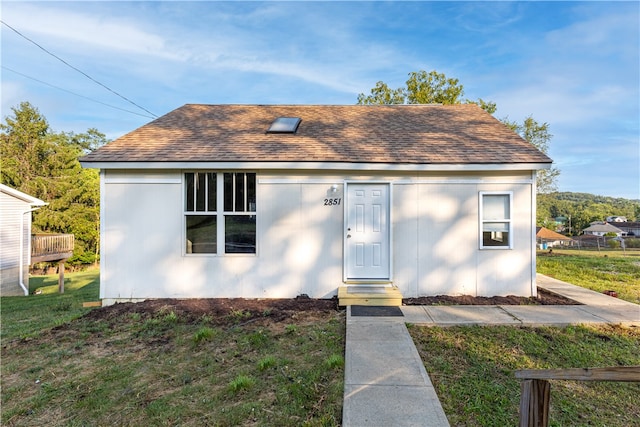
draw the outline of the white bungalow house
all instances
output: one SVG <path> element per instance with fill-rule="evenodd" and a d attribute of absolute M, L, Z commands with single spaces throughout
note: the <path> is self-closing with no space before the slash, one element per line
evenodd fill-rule
<path fill-rule="evenodd" d="M 0 292 L 2 296 L 29 295 L 29 267 L 31 263 L 31 212 L 47 204 L 43 201 L 0 183 Z"/>
<path fill-rule="evenodd" d="M 608 223 L 604 222 L 605 223 L 593 223 L 588 227 L 583 230 L 583 234 L 588 235 L 600 236 L 604 236 L 610 233 L 612 233 L 619 237 L 622 236 L 623 232 L 621 229 Z"/>
<path fill-rule="evenodd" d="M 550 167 L 552 160 L 476 105 L 317 106 L 303 105 L 193 105 L 187 104 L 106 145 L 81 159 L 83 166 L 101 169 L 101 296 L 104 305 L 119 301 L 153 298 L 213 298 L 218 297 L 287 298 L 305 294 L 313 298 L 331 298 L 341 289 L 395 288 L 405 297 L 445 294 L 494 295 L 535 295 L 536 171 Z"/>

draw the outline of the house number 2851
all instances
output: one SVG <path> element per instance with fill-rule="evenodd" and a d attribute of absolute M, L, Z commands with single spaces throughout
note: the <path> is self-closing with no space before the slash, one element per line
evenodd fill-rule
<path fill-rule="evenodd" d="M 324 199 L 324 206 L 336 206 L 341 204 L 341 198 L 326 198 L 328 199 Z"/>

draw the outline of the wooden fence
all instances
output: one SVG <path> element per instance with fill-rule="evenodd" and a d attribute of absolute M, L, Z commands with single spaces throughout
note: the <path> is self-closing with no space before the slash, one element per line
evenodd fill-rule
<path fill-rule="evenodd" d="M 588 368 L 532 370 L 519 370 L 515 372 L 516 378 L 522 379 L 521 392 L 519 427 L 547 427 L 549 422 L 550 386 L 549 380 L 601 381 L 640 382 L 640 366 L 632 366 L 628 367 Z"/>

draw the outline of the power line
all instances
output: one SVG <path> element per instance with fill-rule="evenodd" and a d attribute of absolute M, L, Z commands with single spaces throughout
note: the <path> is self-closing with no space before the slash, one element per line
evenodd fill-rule
<path fill-rule="evenodd" d="M 27 37 L 11 26 L 2 20 L 0 22 L 20 36 L 33 44 L 42 50 L 46 53 L 52 56 L 74 70 L 78 72 L 86 77 L 95 83 L 99 85 L 121 98 L 146 112 L 155 118 L 159 117 L 158 116 L 141 106 L 98 81 L 79 69 L 70 64 L 58 56 L 48 50 L 39 44 Z"/>
<path fill-rule="evenodd" d="M 153 119 L 155 117 L 129 110 L 125 109 L 105 103 L 83 95 L 73 92 L 38 79 L 27 75 L 2 65 L 1 68 L 19 75 L 37 82 L 45 85 L 68 93 L 108 107 L 136 115 Z"/>

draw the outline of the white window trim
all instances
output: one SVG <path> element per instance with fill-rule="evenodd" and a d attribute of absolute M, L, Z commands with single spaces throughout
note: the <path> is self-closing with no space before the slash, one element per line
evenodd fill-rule
<path fill-rule="evenodd" d="M 513 191 L 479 191 L 479 233 L 478 238 L 480 250 L 506 250 L 513 249 Z M 483 217 L 483 201 L 485 195 L 497 195 L 508 196 L 509 200 L 509 218 L 498 220 L 485 221 Z M 503 246 L 485 246 L 483 243 L 483 231 L 485 222 L 493 222 L 508 223 L 508 244 Z"/>
<path fill-rule="evenodd" d="M 217 231 L 217 236 L 218 240 L 221 244 L 222 252 L 213 255 L 228 257 L 256 257 L 258 254 L 258 230 L 257 211 L 248 211 L 249 207 L 245 198 L 245 211 L 226 211 L 224 204 L 224 174 L 229 173 L 233 174 L 240 173 L 248 174 L 253 173 L 256 175 L 255 180 L 256 204 L 257 206 L 258 190 L 258 177 L 257 173 L 251 170 L 224 170 L 217 172 L 217 206 L 222 208 L 218 210 L 222 222 L 218 224 Z M 226 218 L 229 216 L 256 216 L 256 244 L 255 253 L 226 253 Z M 233 190 L 232 191 L 234 195 L 232 208 L 235 208 L 236 183 L 234 178 Z M 244 193 L 246 198 L 247 190 L 247 181 L 245 178 L 244 183 Z"/>
<path fill-rule="evenodd" d="M 216 216 L 216 229 L 217 233 L 216 238 L 216 245 L 219 249 L 219 240 L 220 228 L 218 224 L 220 220 L 220 195 L 219 172 L 211 170 L 183 170 L 180 177 L 182 192 L 182 207 L 181 211 L 182 215 L 182 237 L 181 241 L 182 249 L 182 255 L 186 257 L 215 257 L 223 255 L 218 252 L 216 253 L 204 253 L 200 252 L 196 253 L 191 253 L 187 252 L 186 244 L 187 238 L 187 216 L 194 216 L 198 215 L 203 216 Z M 187 211 L 186 206 L 186 173 L 216 173 L 216 211 Z M 208 197 L 205 197 L 205 207 L 208 202 Z M 194 207 L 197 202 L 194 194 Z"/>
<path fill-rule="evenodd" d="M 190 169 L 181 171 L 182 203 L 182 255 L 185 257 L 256 257 L 258 253 L 257 242 L 257 229 L 258 225 L 256 221 L 256 253 L 225 253 L 226 242 L 225 235 L 225 226 L 226 216 L 233 215 L 255 215 L 257 219 L 257 212 L 228 212 L 224 210 L 224 173 L 256 173 L 254 171 L 236 170 L 192 170 Z M 185 175 L 188 173 L 216 173 L 216 211 L 187 211 L 185 206 L 186 194 L 186 180 Z M 193 215 L 216 216 L 216 239 L 217 253 L 188 253 L 186 249 L 186 219 L 188 215 Z M 256 200 L 258 191 L 258 179 L 256 174 Z"/>

